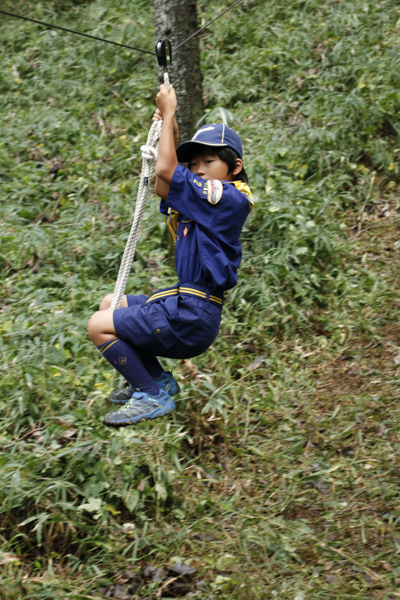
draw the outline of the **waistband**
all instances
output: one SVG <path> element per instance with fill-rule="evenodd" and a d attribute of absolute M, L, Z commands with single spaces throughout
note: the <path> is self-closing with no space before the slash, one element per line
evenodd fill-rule
<path fill-rule="evenodd" d="M 212 302 L 221 307 L 223 303 L 223 297 L 203 287 L 193 284 L 179 283 L 175 286 L 157 291 L 147 299 L 146 303 L 166 298 L 172 296 L 180 294 L 190 295 L 203 300 Z"/>

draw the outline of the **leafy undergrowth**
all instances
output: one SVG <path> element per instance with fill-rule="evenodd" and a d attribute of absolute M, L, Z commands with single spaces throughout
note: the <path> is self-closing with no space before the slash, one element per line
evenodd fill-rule
<path fill-rule="evenodd" d="M 400 251 L 398 42 L 399 12 L 396 2 L 244 1 L 202 36 L 206 121 L 224 114 L 242 136 L 256 206 L 243 231 L 243 257 L 239 285 L 226 296 L 221 331 L 214 346 L 193 361 L 164 361 L 182 385 L 172 417 L 134 428 L 110 431 L 102 425 L 107 395 L 121 382 L 89 343 L 85 324 L 104 294 L 111 292 L 131 220 L 140 167 L 139 148 L 146 138 L 156 90 L 152 58 L 63 36 L 26 23 L 4 19 L 1 24 L 0 123 L 1 236 L 0 265 L 4 273 L 1 301 L 0 568 L 0 597 L 7 599 L 172 598 L 176 597 L 297 600 L 354 599 L 389 600 L 400 596 L 399 465 L 400 379 L 399 264 Z M 19 10 L 34 17 L 148 49 L 153 34 L 147 2 L 84 2 L 3 3 L 5 10 Z M 147 293 L 175 282 L 164 222 L 154 198 L 149 201 L 129 288 Z M 216 15 L 216 4 L 208 0 L 198 7 L 206 22 Z"/>

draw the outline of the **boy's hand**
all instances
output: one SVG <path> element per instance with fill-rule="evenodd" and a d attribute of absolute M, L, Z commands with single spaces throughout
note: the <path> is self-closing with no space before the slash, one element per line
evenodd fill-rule
<path fill-rule="evenodd" d="M 164 119 L 170 116 L 174 116 L 176 111 L 177 105 L 177 101 L 175 91 L 172 85 L 170 87 L 169 94 L 166 90 L 165 86 L 161 83 L 159 92 L 156 99 L 156 103 L 162 114 Z"/>
<path fill-rule="evenodd" d="M 173 127 L 175 147 L 176 149 L 179 143 L 179 130 L 178 125 L 176 119 L 174 119 Z M 153 121 L 155 122 L 159 121 L 163 119 L 163 115 L 160 109 L 158 107 L 155 112 L 152 118 Z"/>
<path fill-rule="evenodd" d="M 157 108 L 152 118 L 153 121 L 156 122 L 162 120 L 163 118 L 161 110 Z"/>

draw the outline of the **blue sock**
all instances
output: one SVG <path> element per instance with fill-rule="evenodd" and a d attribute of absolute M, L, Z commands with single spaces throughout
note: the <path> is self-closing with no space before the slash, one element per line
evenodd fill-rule
<path fill-rule="evenodd" d="M 145 368 L 152 378 L 157 378 L 161 377 L 161 376 L 164 371 L 157 359 L 154 355 L 148 352 L 140 350 L 138 353 L 140 357 Z"/>
<path fill-rule="evenodd" d="M 132 346 L 117 338 L 100 345 L 98 348 L 104 357 L 128 382 L 134 388 L 154 396 L 159 395 L 159 389 L 147 371 L 137 351 Z"/>

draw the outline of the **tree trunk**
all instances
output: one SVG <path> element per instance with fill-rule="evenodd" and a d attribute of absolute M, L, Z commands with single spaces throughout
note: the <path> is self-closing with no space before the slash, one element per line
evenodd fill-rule
<path fill-rule="evenodd" d="M 170 80 L 176 92 L 178 101 L 177 115 L 176 115 L 180 131 L 180 141 L 191 139 L 196 122 L 203 116 L 204 110 L 202 91 L 202 78 L 200 68 L 200 61 L 198 36 L 196 36 L 179 49 L 176 53 L 172 53 L 172 65 L 169 69 Z M 196 0 L 154 0 L 154 25 L 156 40 L 168 38 L 174 48 L 198 30 Z"/>

